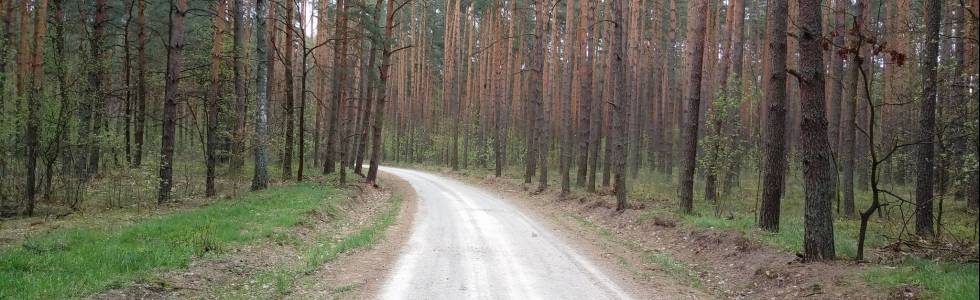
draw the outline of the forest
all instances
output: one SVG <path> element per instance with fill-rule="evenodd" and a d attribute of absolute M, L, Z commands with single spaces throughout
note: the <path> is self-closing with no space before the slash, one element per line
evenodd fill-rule
<path fill-rule="evenodd" d="M 801 262 L 849 261 L 889 266 L 913 262 L 957 270 L 949 282 L 966 273 L 968 295 L 976 295 L 978 243 L 980 81 L 978 0 L 99 0 L 0 0 L 0 225 L 101 214 L 128 209 L 155 210 L 189 201 L 218 201 L 278 187 L 309 184 L 341 189 L 360 184 L 379 188 L 379 167 L 392 166 L 434 169 L 463 177 L 514 179 L 530 196 L 556 192 L 558 199 L 604 199 L 615 214 L 631 211 L 669 216 L 685 224 L 739 232 L 797 255 Z M 909 256 L 899 261 L 883 259 L 885 251 Z M 7 250 L 13 239 L 0 243 L 0 258 Z M 925 295 L 951 299 L 949 291 Z"/>

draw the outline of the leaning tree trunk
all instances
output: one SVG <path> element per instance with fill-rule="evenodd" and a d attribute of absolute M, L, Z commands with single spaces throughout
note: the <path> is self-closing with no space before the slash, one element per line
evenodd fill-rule
<path fill-rule="evenodd" d="M 705 0 L 692 0 L 689 4 L 687 27 L 688 29 L 686 46 L 687 44 L 686 64 L 688 68 L 688 76 L 686 84 L 687 90 L 687 107 L 685 114 L 681 152 L 684 156 L 679 188 L 680 208 L 685 213 L 693 213 L 693 193 L 695 169 L 697 161 L 697 143 L 699 119 L 700 115 L 699 111 L 701 94 L 702 69 L 705 43 L 704 42 L 706 24 L 705 19 Z"/>
<path fill-rule="evenodd" d="M 158 195 L 158 203 L 162 204 L 171 201 L 171 191 L 173 183 L 173 158 L 174 152 L 177 105 L 182 58 L 182 52 L 184 45 L 184 27 L 183 21 L 187 11 L 187 0 L 176 0 L 171 2 L 171 15 L 169 39 L 167 50 L 168 54 L 165 88 L 161 146 L 161 159 L 159 171 L 160 183 Z"/>
<path fill-rule="evenodd" d="M 805 206 L 803 256 L 804 261 L 835 259 L 832 205 L 835 194 L 835 174 L 832 164 L 832 157 L 830 145 L 827 135 L 827 122 L 826 117 L 824 67 L 822 52 L 822 9 L 820 0 L 799 0 L 799 34 L 800 68 L 798 77 L 801 97 L 802 111 L 800 146 L 802 160 L 805 192 Z"/>

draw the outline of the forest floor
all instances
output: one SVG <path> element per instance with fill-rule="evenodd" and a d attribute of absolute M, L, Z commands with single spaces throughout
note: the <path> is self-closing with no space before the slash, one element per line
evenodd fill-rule
<path fill-rule="evenodd" d="M 229 199 L 206 201 L 188 200 L 155 210 L 115 210 L 74 214 L 62 217 L 26 218 L 5 221 L 0 229 L 0 257 L 5 263 L 0 268 L 0 298 L 45 298 L 86 297 L 98 299 L 227 298 L 306 298 L 355 297 L 372 291 L 397 253 L 402 241 L 398 232 L 407 230 L 414 208 L 414 195 L 404 191 L 404 182 L 383 175 L 381 190 L 358 183 L 343 189 L 329 188 L 329 179 L 317 178 L 316 182 L 275 186 L 266 191 L 242 194 Z"/>
<path fill-rule="evenodd" d="M 498 192 L 563 227 L 578 231 L 583 236 L 587 236 L 610 257 L 643 281 L 655 286 L 666 275 L 720 298 L 806 298 L 829 299 L 852 298 L 889 298 L 908 299 L 931 298 L 954 299 L 976 299 L 977 263 L 945 263 L 926 259 L 912 258 L 899 262 L 858 263 L 850 260 L 802 264 L 794 251 L 786 250 L 785 241 L 766 236 L 757 230 L 713 226 L 709 218 L 683 216 L 672 212 L 672 201 L 650 199 L 634 204 L 625 212 L 615 213 L 613 196 L 606 194 L 599 195 L 573 191 L 568 197 L 560 198 L 556 186 L 542 193 L 531 192 L 538 184 L 528 187 L 520 180 L 506 177 L 498 178 L 485 173 L 466 171 L 455 172 L 443 167 L 413 166 L 447 175 Z M 889 250 L 875 249 L 874 255 L 890 255 Z"/>

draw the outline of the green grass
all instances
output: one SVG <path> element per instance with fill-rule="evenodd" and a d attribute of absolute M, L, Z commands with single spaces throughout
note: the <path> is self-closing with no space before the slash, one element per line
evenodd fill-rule
<path fill-rule="evenodd" d="M 940 262 L 917 258 L 912 258 L 895 267 L 888 267 L 882 266 L 876 267 L 866 273 L 866 278 L 869 282 L 883 286 L 893 288 L 911 284 L 920 285 L 925 288 L 927 298 L 974 300 L 980 298 L 980 292 L 978 292 L 978 282 L 980 274 L 977 263 L 962 263 Z"/>
<path fill-rule="evenodd" d="M 336 243 L 331 243 L 328 236 L 323 236 L 319 237 L 319 242 L 313 243 L 304 253 L 305 266 L 300 270 L 304 273 L 310 273 L 324 263 L 331 261 L 341 254 L 350 251 L 368 246 L 377 242 L 383 235 L 385 231 L 396 219 L 401 203 L 401 199 L 397 196 L 392 196 L 393 203 L 385 213 L 376 219 L 367 227 L 352 235 L 346 237 Z"/>
<path fill-rule="evenodd" d="M 306 212 L 320 207 L 337 190 L 308 184 L 299 184 L 243 195 L 235 200 L 218 202 L 204 207 L 151 219 L 135 224 L 106 228 L 67 229 L 28 239 L 20 245 L 0 250 L 0 298 L 31 299 L 80 297 L 129 282 L 150 277 L 159 272 L 186 267 L 193 257 L 218 254 L 232 247 L 257 240 L 282 238 L 281 231 L 303 221 Z"/>
<path fill-rule="evenodd" d="M 400 208 L 401 200 L 398 196 L 393 196 L 391 205 L 383 214 L 373 219 L 368 226 L 352 234 L 337 239 L 336 235 L 326 232 L 319 234 L 313 242 L 297 245 L 302 251 L 302 256 L 296 261 L 291 261 L 277 267 L 259 272 L 254 278 L 258 286 L 267 286 L 272 288 L 274 295 L 241 294 L 253 292 L 241 290 L 224 290 L 219 292 L 220 298 L 280 298 L 291 293 L 303 276 L 311 274 L 324 264 L 334 260 L 341 254 L 372 245 L 379 241 L 383 236 L 385 231 L 396 219 Z M 348 285 L 342 293 L 350 292 L 354 287 Z M 268 291 L 257 291 L 263 293 Z"/>

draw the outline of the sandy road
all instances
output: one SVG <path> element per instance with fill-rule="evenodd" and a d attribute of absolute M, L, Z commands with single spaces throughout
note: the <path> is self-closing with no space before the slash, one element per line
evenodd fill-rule
<path fill-rule="evenodd" d="M 398 176 L 409 182 L 416 191 L 419 200 L 411 235 L 403 252 L 379 293 L 380 299 L 630 299 L 628 294 L 593 264 L 511 204 L 490 192 L 448 178 L 413 170 L 382 167 L 382 171 Z"/>

